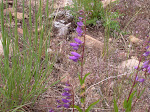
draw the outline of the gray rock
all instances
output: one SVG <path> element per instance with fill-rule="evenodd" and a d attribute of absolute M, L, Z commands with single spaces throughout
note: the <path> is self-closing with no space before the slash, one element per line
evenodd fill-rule
<path fill-rule="evenodd" d="M 64 14 L 65 16 L 65 11 L 58 11 L 60 12 L 55 12 L 50 15 L 49 18 L 50 19 L 55 17 L 59 17 L 58 18 L 63 16 Z"/>
<path fill-rule="evenodd" d="M 120 64 L 118 66 L 118 72 L 121 73 L 126 73 L 128 78 L 130 74 L 131 75 L 135 70 L 135 66 L 138 66 L 139 62 L 137 59 L 133 58 L 131 59 L 127 59 L 129 60 L 124 61 Z"/>
<path fill-rule="evenodd" d="M 1 38 L 0 41 L 0 56 L 3 55 L 4 55 L 2 42 L 1 43 Z"/>
<path fill-rule="evenodd" d="M 54 28 L 58 30 L 58 35 L 56 36 L 66 36 L 68 32 L 68 27 L 72 24 L 70 23 L 66 24 L 66 25 L 62 23 L 55 21 L 54 24 Z"/>
<path fill-rule="evenodd" d="M 66 22 L 68 23 L 73 21 L 73 15 L 69 12 L 71 11 L 66 11 L 65 18 L 66 16 Z"/>

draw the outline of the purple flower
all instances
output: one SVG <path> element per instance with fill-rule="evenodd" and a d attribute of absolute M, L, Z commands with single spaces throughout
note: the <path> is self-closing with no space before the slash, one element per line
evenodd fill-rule
<path fill-rule="evenodd" d="M 66 99 L 62 99 L 63 102 L 65 103 L 69 103 L 70 101 Z"/>
<path fill-rule="evenodd" d="M 78 50 L 79 47 L 73 47 L 74 50 Z"/>
<path fill-rule="evenodd" d="M 61 103 L 61 101 L 59 100 L 55 100 L 58 102 L 56 103 Z"/>
<path fill-rule="evenodd" d="M 48 111 L 50 112 L 54 112 L 54 110 L 52 109 L 50 110 Z"/>
<path fill-rule="evenodd" d="M 71 54 L 78 58 L 82 56 L 81 55 L 75 52 L 71 52 Z"/>
<path fill-rule="evenodd" d="M 136 81 L 140 82 L 144 82 L 146 80 L 144 79 L 138 79 L 138 75 L 136 78 Z"/>
<path fill-rule="evenodd" d="M 70 104 L 65 104 L 63 105 L 65 108 L 69 108 L 70 106 Z"/>
<path fill-rule="evenodd" d="M 83 32 L 80 26 L 77 26 L 76 30 L 78 34 L 79 37 L 81 37 Z"/>
<path fill-rule="evenodd" d="M 77 47 L 80 45 L 76 43 L 70 43 L 70 46 Z"/>
<path fill-rule="evenodd" d="M 70 89 L 68 88 L 64 88 L 65 91 L 70 91 Z"/>
<path fill-rule="evenodd" d="M 148 51 L 143 54 L 144 56 L 148 56 L 150 53 L 150 51 Z"/>
<path fill-rule="evenodd" d="M 81 27 L 84 25 L 82 21 L 78 21 L 80 22 L 77 22 L 77 25 Z"/>
<path fill-rule="evenodd" d="M 65 92 L 61 95 L 63 96 L 67 96 L 67 97 L 72 95 L 67 92 Z"/>
<path fill-rule="evenodd" d="M 60 105 L 58 105 L 57 108 L 59 108 L 63 106 L 62 104 Z"/>
<path fill-rule="evenodd" d="M 146 48 L 147 50 L 149 48 L 149 44 Z"/>
<path fill-rule="evenodd" d="M 84 19 L 81 17 L 79 17 L 79 20 L 82 21 Z"/>
<path fill-rule="evenodd" d="M 66 99 L 71 99 L 71 97 L 66 97 Z"/>
<path fill-rule="evenodd" d="M 74 56 L 71 56 L 68 58 L 76 62 L 78 61 L 78 57 Z"/>
<path fill-rule="evenodd" d="M 80 39 L 76 38 L 74 38 L 75 41 L 81 45 L 83 43 Z"/>
<path fill-rule="evenodd" d="M 67 86 L 70 86 L 70 84 L 68 83 L 64 84 Z"/>

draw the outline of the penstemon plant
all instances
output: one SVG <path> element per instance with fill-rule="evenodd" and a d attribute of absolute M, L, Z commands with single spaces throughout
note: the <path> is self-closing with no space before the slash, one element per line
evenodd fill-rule
<path fill-rule="evenodd" d="M 144 92 L 145 91 L 145 87 L 142 91 L 137 89 L 134 90 L 134 87 L 135 89 L 138 83 L 142 83 L 146 80 L 143 78 L 139 78 L 138 75 L 139 71 L 143 71 L 146 79 L 147 74 L 148 75 L 150 75 L 150 51 L 148 51 L 150 42 L 150 41 L 149 39 L 148 42 L 144 43 L 146 44 L 146 47 L 144 49 L 145 52 L 140 57 L 138 66 L 137 66 L 134 68 L 138 71 L 136 71 L 134 80 L 130 90 L 129 94 L 127 98 L 125 98 L 123 105 L 125 112 L 129 112 L 132 111 L 132 110 L 136 103 L 139 98 L 140 100 L 140 98 Z M 114 111 L 117 112 L 118 112 L 118 108 L 116 100 L 114 98 Z M 140 68 L 140 64 L 142 60 L 142 58 L 144 58 L 144 62 Z M 136 99 L 133 103 L 133 99 L 136 94 Z"/>
<path fill-rule="evenodd" d="M 79 20 L 79 22 L 77 22 L 77 26 L 76 31 L 79 37 L 84 38 L 83 41 L 84 39 L 83 43 L 80 39 L 76 38 L 74 38 L 75 43 L 70 43 L 70 47 L 71 45 L 75 51 L 71 52 L 72 56 L 71 56 L 68 58 L 75 62 L 79 62 L 79 63 L 81 66 L 81 73 L 79 74 L 78 75 L 80 83 L 80 96 L 81 106 L 78 106 L 74 104 L 74 95 L 73 86 L 68 82 L 70 81 L 67 81 L 66 86 L 70 87 L 68 88 L 64 88 L 65 93 L 62 93 L 62 96 L 66 98 L 59 100 L 57 100 L 57 101 L 59 105 L 58 104 L 57 108 L 63 107 L 63 111 L 61 112 L 63 112 L 65 107 L 67 110 L 70 106 L 71 107 L 73 108 L 73 112 L 74 112 L 75 107 L 79 112 L 90 112 L 90 111 L 93 107 L 93 106 L 97 104 L 100 100 L 98 100 L 95 102 L 91 104 L 86 108 L 85 109 L 86 93 L 85 95 L 86 88 L 85 81 L 87 76 L 91 74 L 89 73 L 88 73 L 83 76 L 83 72 L 84 58 L 85 43 L 86 27 L 86 15 L 83 10 L 79 11 L 80 15 Z M 79 48 L 80 46 L 82 49 L 82 54 L 77 53 L 77 51 Z M 48 112 L 54 112 L 54 110 L 52 109 Z"/>

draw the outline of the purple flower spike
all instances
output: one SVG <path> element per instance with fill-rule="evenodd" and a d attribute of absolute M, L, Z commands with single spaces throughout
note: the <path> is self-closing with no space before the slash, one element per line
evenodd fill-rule
<path fill-rule="evenodd" d="M 71 52 L 72 56 L 73 54 L 74 56 L 79 58 L 80 56 L 81 58 L 81 55 L 75 52 Z"/>
<path fill-rule="evenodd" d="M 71 106 L 68 104 L 64 104 L 65 109 L 66 108 L 69 108 Z"/>
<path fill-rule="evenodd" d="M 80 22 L 77 22 L 77 25 L 81 27 L 82 26 L 84 25 L 82 21 L 78 21 Z"/>
<path fill-rule="evenodd" d="M 70 101 L 66 99 L 62 99 L 63 102 L 65 103 L 69 103 Z"/>
<path fill-rule="evenodd" d="M 78 43 L 81 44 L 83 43 L 80 39 L 76 38 L 73 39 Z"/>

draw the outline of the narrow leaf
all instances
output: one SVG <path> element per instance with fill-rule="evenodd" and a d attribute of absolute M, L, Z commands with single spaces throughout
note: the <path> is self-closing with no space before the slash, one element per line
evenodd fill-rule
<path fill-rule="evenodd" d="M 83 112 L 81 108 L 78 106 L 74 105 L 74 109 L 75 107 L 79 112 Z"/>
<path fill-rule="evenodd" d="M 78 76 L 80 83 L 81 86 L 82 84 L 82 80 L 79 73 L 78 72 Z"/>
<path fill-rule="evenodd" d="M 117 103 L 114 97 L 114 111 L 117 112 L 118 112 L 118 108 Z"/>
<path fill-rule="evenodd" d="M 97 100 L 97 101 L 91 104 L 90 105 L 85 111 L 86 112 L 90 112 L 90 111 L 93 107 L 95 105 L 98 103 L 99 103 L 100 100 Z"/>
<path fill-rule="evenodd" d="M 88 74 L 85 74 L 84 79 L 83 77 L 82 84 L 83 84 L 87 76 L 91 74 L 90 73 L 86 73 Z"/>

